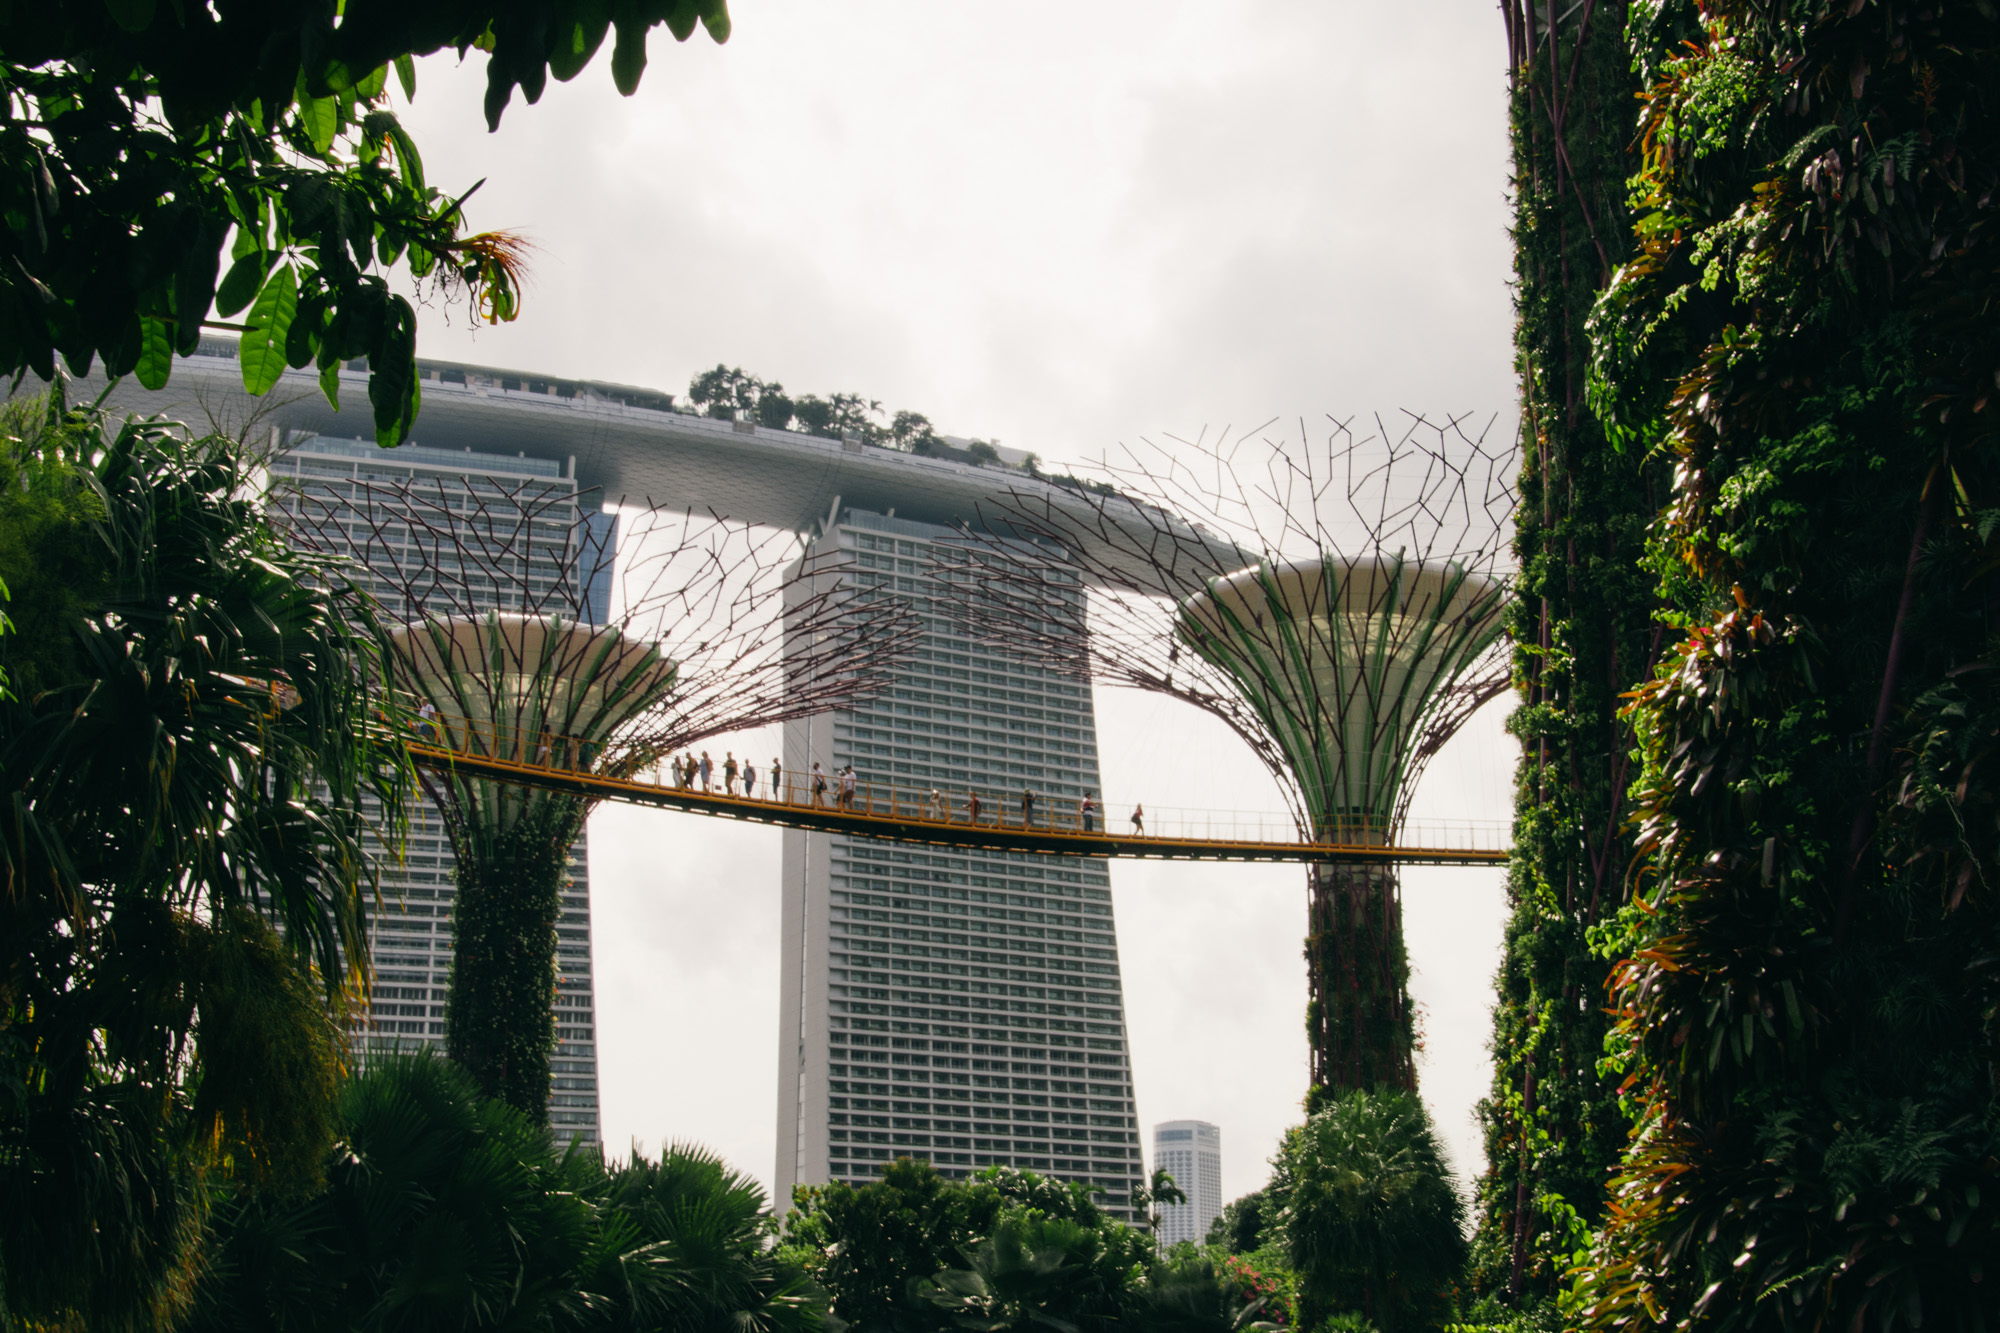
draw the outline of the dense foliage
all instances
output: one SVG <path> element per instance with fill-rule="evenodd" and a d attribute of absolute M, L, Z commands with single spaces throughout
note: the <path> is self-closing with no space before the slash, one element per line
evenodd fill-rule
<path fill-rule="evenodd" d="M 446 1029 L 447 1050 L 488 1095 L 499 1099 L 546 1124 L 551 1085 L 551 1060 L 557 1045 L 553 1014 L 558 990 L 557 924 L 562 914 L 562 895 L 570 882 L 570 852 L 587 815 L 587 804 L 576 796 L 519 789 L 505 794 L 530 797 L 508 822 L 463 817 L 448 821 L 455 861 L 452 925 L 453 958 Z M 452 797 L 441 802 L 449 813 L 457 809 Z"/>
<path fill-rule="evenodd" d="M 241 362 L 246 389 L 263 394 L 286 367 L 317 366 L 331 400 L 343 361 L 368 357 L 373 421 L 384 444 L 401 441 L 418 411 L 414 309 L 386 278 L 397 264 L 475 302 L 486 319 L 511 319 L 519 302 L 520 243 L 502 233 L 465 234 L 463 203 L 429 185 L 416 147 L 384 99 L 392 66 L 407 97 L 415 94 L 414 56 L 449 48 L 487 52 L 486 119 L 494 127 L 516 87 L 534 102 L 550 77 L 574 78 L 614 29 L 613 77 L 628 95 L 643 73 L 648 30 L 662 21 L 683 41 L 700 21 L 719 42 L 729 34 L 725 0 L 642 0 L 614 5 L 532 0 L 419 0 L 415 3 L 249 0 L 226 4 L 109 0 L 42 0 L 0 7 L 0 219 L 0 373 L 53 378 L 57 354 L 79 375 L 100 357 L 108 374 L 164 385 L 176 355 L 191 355 L 212 306 L 225 318 L 246 310 Z"/>
<path fill-rule="evenodd" d="M 337 575 L 287 547 L 247 497 L 253 468 L 232 442 L 136 421 L 118 427 L 53 397 L 15 400 L 0 413 L 0 572 L 13 629 L 0 642 L 10 693 L 0 703 L 0 1037 L 0 1292 L 6 1315 L 52 1326 L 149 1327 L 183 1308 L 199 1261 L 205 1178 L 214 1173 L 272 1188 L 309 1184 L 321 1170 L 342 1043 L 334 1016 L 345 984 L 365 979 L 363 801 L 397 809 L 407 789 L 400 751 L 377 745 L 367 724 L 380 664 L 370 641 L 343 619 L 326 587 Z"/>
<path fill-rule="evenodd" d="M 639 1157 L 613 1165 L 578 1147 L 558 1155 L 547 1134 L 506 1104 L 482 1098 L 466 1073 L 440 1059 L 395 1056 L 346 1084 L 339 1098 L 340 1142 L 326 1158 L 324 1189 L 292 1199 L 241 1192 L 218 1206 L 214 1259 L 201 1285 L 189 1333 L 229 1333 L 276 1328 L 311 1331 L 537 1328 L 620 1331 L 739 1329 L 759 1333 L 818 1328 L 822 1303 L 802 1276 L 769 1248 L 772 1221 L 759 1187 L 700 1150 L 672 1147 L 658 1163 Z"/>
<path fill-rule="evenodd" d="M 1227 1203 L 1211 1225 L 1205 1240 L 1208 1245 L 1220 1247 L 1230 1254 L 1245 1254 L 1255 1252 L 1275 1230 L 1277 1208 L 1267 1189 L 1261 1189 Z"/>
<path fill-rule="evenodd" d="M 1617 964 L 1615 1053 L 1638 1129 L 1571 1318 L 1592 1328 L 1986 1328 L 2000 1259 L 2000 1108 L 1996 1108 L 1994 1023 L 2000 1002 L 2000 902 L 1995 902 L 1996 792 L 1990 762 L 2000 725 L 1993 618 L 2000 481 L 1993 436 L 2000 377 L 2000 240 L 1994 234 L 2000 142 L 2000 14 L 1984 2 L 1718 3 L 1635 6 L 1629 29 L 1645 87 L 1632 198 L 1639 248 L 1592 314 L 1592 408 L 1629 450 L 1666 449 L 1677 473 L 1648 555 L 1680 639 L 1633 708 L 1644 761 L 1635 895 L 1603 941 Z"/>
<path fill-rule="evenodd" d="M 1104 1330 L 1135 1326 L 1179 1333 L 1216 1333 L 1252 1327 L 1273 1327 L 1276 1285 L 1245 1265 L 1229 1266 L 1189 1248 L 1162 1259 L 1147 1233 L 1124 1225 L 1099 1210 L 1086 1187 L 998 1166 L 965 1180 L 948 1180 L 923 1162 L 905 1158 L 888 1165 L 882 1178 L 858 1188 L 839 1183 L 798 1190 L 785 1229 L 786 1252 L 828 1291 L 836 1320 L 869 1333 L 948 1333 L 955 1330 Z"/>
<path fill-rule="evenodd" d="M 1273 1192 L 1283 1199 L 1279 1217 L 1292 1267 L 1298 1273 L 1301 1325 L 1310 1330 L 1332 1315 L 1360 1315 L 1384 1333 L 1438 1329 L 1456 1313 L 1466 1249 L 1463 1233 L 1464 1206 L 1446 1170 L 1427 1111 L 1414 1092 L 1383 1089 L 1345 1092 L 1288 1134 L 1276 1160 Z"/>
<path fill-rule="evenodd" d="M 1621 906 L 1632 846 L 1626 790 L 1636 776 L 1633 738 L 1622 695 L 1647 679 L 1662 642 L 1650 578 L 1642 565 L 1646 527 L 1665 499 L 1669 469 L 1640 449 L 1615 447 L 1585 401 L 1591 344 L 1585 328 L 1595 298 L 1631 250 L 1626 194 L 1634 78 L 1620 5 L 1565 6 L 1553 13 L 1526 0 L 1503 5 L 1510 27 L 1517 355 L 1524 441 L 1516 516 L 1517 598 L 1510 614 L 1518 704 L 1508 726 L 1521 743 L 1506 933 L 1493 1019 L 1494 1085 L 1481 1109 L 1488 1169 L 1478 1184 L 1477 1284 L 1518 1304 L 1549 1300 L 1562 1283 L 1576 1229 L 1602 1216 L 1607 1178 L 1627 1137 L 1612 1081 L 1597 1071 L 1605 1034 L 1604 963 L 1593 951 L 1590 933 Z"/>

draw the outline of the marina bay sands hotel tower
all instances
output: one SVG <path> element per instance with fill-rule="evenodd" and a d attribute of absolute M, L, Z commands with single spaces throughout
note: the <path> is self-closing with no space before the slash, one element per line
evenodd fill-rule
<path fill-rule="evenodd" d="M 901 1156 L 927 1157 L 942 1173 L 958 1177 L 1000 1163 L 1094 1184 L 1113 1213 L 1126 1217 L 1140 1165 L 1108 875 L 1101 859 L 917 847 L 790 829 L 784 834 L 778 1192 L 825 1180 L 863 1183 Z M 938 566 L 951 562 L 954 528 L 852 508 L 836 510 L 814 547 L 847 556 L 852 579 L 908 600 L 925 619 L 924 648 L 872 705 L 788 725 L 784 761 L 789 772 L 853 765 L 860 780 L 952 794 L 955 806 L 974 789 L 989 803 L 1027 787 L 1058 808 L 1099 789 L 1089 686 L 1062 680 L 957 635 L 935 605 Z"/>
<path fill-rule="evenodd" d="M 781 1209 L 795 1184 L 868 1181 L 901 1155 L 926 1159 L 949 1177 L 1007 1164 L 1101 1189 L 1108 1210 L 1127 1219 L 1141 1164 L 1109 882 L 1105 862 L 1049 855 L 942 851 L 789 830 L 784 835 L 775 1199 Z M 793 530 L 846 558 L 841 576 L 909 600 L 926 621 L 922 649 L 869 708 L 819 715 L 786 728 L 783 762 L 793 773 L 852 764 L 862 780 L 993 793 L 1031 789 L 1053 805 L 1099 787 L 1090 692 L 956 635 L 930 602 L 954 535 L 1005 490 L 1045 485 L 1022 472 L 681 414 L 659 391 L 439 362 L 421 362 L 423 402 L 407 464 L 438 475 L 462 458 L 467 478 L 503 471 L 536 475 L 610 508 L 625 497 Z M 271 403 L 256 431 L 310 444 L 314 471 L 402 462 L 366 446 L 366 374 L 358 365 L 341 372 L 344 414 L 328 408 L 312 372 L 290 372 L 262 404 L 242 395 L 234 343 L 216 338 L 175 366 L 169 387 L 155 394 L 123 383 L 112 405 L 191 421 L 244 419 Z M 571 1079 L 593 1085 L 567 1132 L 596 1138 L 595 1054 Z M 582 920 L 568 933 L 588 946 L 587 860 L 580 844 L 573 868 Z M 427 971 L 433 980 L 448 966 L 448 924 L 434 918 Z M 385 1032 L 417 1028 L 385 993 L 371 1018 Z M 426 1013 L 415 1039 L 441 1040 L 441 1026 Z M 565 959 L 565 972 L 588 977 L 591 959 Z M 596 1034 L 578 1026 L 563 1036 L 580 1047 Z M 275 471 L 306 473 L 304 458 Z"/>

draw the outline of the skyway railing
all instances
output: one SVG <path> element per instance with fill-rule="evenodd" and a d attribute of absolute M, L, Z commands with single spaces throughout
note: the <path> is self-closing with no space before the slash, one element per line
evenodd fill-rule
<path fill-rule="evenodd" d="M 666 762 L 620 777 L 591 744 L 553 736 L 516 737 L 490 725 L 434 717 L 423 720 L 406 742 L 413 762 L 437 771 L 607 800 L 687 811 L 725 819 L 939 846 L 1151 859 L 1454 865 L 1502 865 L 1509 855 L 1505 825 L 1465 821 L 1406 824 L 1392 846 L 1371 830 L 1357 827 L 1338 840 L 1304 839 L 1289 816 L 1272 813 L 1093 804 L 1036 796 L 1024 805 L 1021 790 L 911 785 L 828 772 L 783 771 L 774 788 L 768 770 L 759 770 L 756 788 L 746 792 L 716 764 L 707 779 L 672 774 Z"/>

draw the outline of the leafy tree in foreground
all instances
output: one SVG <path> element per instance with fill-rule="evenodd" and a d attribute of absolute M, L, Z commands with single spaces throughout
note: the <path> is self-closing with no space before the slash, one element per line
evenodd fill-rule
<path fill-rule="evenodd" d="M 1183 1333 L 1227 1333 L 1230 1329 L 1275 1327 L 1262 1321 L 1272 1303 L 1257 1273 L 1221 1270 L 1198 1252 L 1160 1258 L 1149 1235 L 1109 1218 L 1092 1202 L 1088 1188 L 998 1166 L 963 1181 L 946 1180 L 926 1163 L 905 1158 L 890 1164 L 881 1179 L 859 1188 L 838 1184 L 797 1190 L 785 1237 L 787 1252 L 830 1292 L 835 1317 L 848 1326 L 874 1333 L 944 1333 L 951 1330 L 1072 1330 L 1138 1327 Z"/>
<path fill-rule="evenodd" d="M 1065 1184 L 1010 1168 L 994 1167 L 966 1181 L 949 1181 L 926 1163 L 906 1158 L 891 1163 L 881 1179 L 859 1188 L 837 1183 L 795 1191 L 795 1210 L 788 1216 L 785 1240 L 832 1298 L 834 1314 L 856 1328 L 894 1333 L 936 1329 L 941 1321 L 932 1307 L 911 1301 L 909 1284 L 964 1265 L 966 1250 L 991 1235 L 1003 1214 L 1011 1208 L 1095 1228 L 1105 1223 L 1084 1186 Z M 1147 1242 L 1134 1231 L 1131 1260 L 1136 1263 Z"/>
<path fill-rule="evenodd" d="M 1462 1204 L 1445 1169 L 1427 1111 L 1415 1093 L 1385 1089 L 1342 1093 L 1287 1136 L 1275 1164 L 1285 1202 L 1280 1222 L 1300 1286 L 1301 1326 L 1312 1330 L 1331 1315 L 1358 1313 L 1385 1333 L 1437 1330 L 1456 1308 L 1456 1286 L 1466 1259 Z"/>
<path fill-rule="evenodd" d="M 389 291 L 387 272 L 398 265 L 472 301 L 487 320 L 511 320 L 518 309 L 521 243 L 503 234 L 464 235 L 463 196 L 450 197 L 428 184 L 417 149 L 383 99 L 392 67 L 407 98 L 415 93 L 414 57 L 448 48 L 488 53 L 485 116 L 493 128 L 516 87 L 533 103 L 550 77 L 573 79 L 615 29 L 612 73 L 621 93 L 637 89 L 650 28 L 662 22 L 682 41 L 701 23 L 718 42 L 730 31 L 725 0 L 651 0 L 583 6 L 546 0 L 360 0 L 306 4 L 291 0 L 39 0 L 0 8 L 0 374 L 54 377 L 57 354 L 79 375 L 100 357 L 108 374 L 165 385 L 175 356 L 192 354 L 212 304 L 224 318 L 246 311 L 241 361 L 246 390 L 265 393 L 286 366 L 316 365 L 331 400 L 341 362 L 368 357 L 373 421 L 383 444 L 400 442 L 416 416 L 415 313 L 408 300 Z"/>
<path fill-rule="evenodd" d="M 1161 1209 L 1168 1206 L 1185 1205 L 1187 1198 L 1170 1173 L 1162 1168 L 1155 1168 L 1148 1180 L 1133 1191 L 1132 1208 L 1146 1222 L 1148 1229 L 1157 1239 L 1163 1216 Z"/>
<path fill-rule="evenodd" d="M 1031 1211 L 1008 1211 L 995 1224 L 992 1234 L 965 1247 L 961 1262 L 910 1285 L 911 1300 L 949 1318 L 946 1327 L 999 1331 L 1047 1328 L 1097 1330 L 1116 1328 L 1131 1301 L 1138 1270 L 1135 1257 L 1118 1233 L 1125 1230 L 1120 1224 L 1092 1225 L 1066 1218 L 1041 1216 Z"/>
<path fill-rule="evenodd" d="M 12 693 L 0 706 L 0 979 L 0 1298 L 9 1317 L 44 1326 L 132 1329 L 168 1324 L 185 1304 L 200 1257 L 205 1178 L 214 1173 L 272 1188 L 310 1186 L 321 1170 L 342 1043 L 328 1002 L 364 976 L 363 800 L 396 810 L 409 789 L 399 750 L 375 744 L 366 721 L 380 680 L 373 642 L 347 623 L 325 590 L 335 571 L 288 548 L 246 498 L 253 470 L 235 443 L 146 422 L 113 427 L 93 411 L 66 412 L 57 397 L 17 400 L 0 412 L 0 563 L 17 631 L 0 640 Z"/>
<path fill-rule="evenodd" d="M 325 1189 L 291 1200 L 242 1192 L 219 1207 L 215 1262 L 204 1279 L 190 1333 L 234 1333 L 279 1328 L 311 1333 L 442 1329 L 706 1330 L 725 1327 L 771 1333 L 818 1328 L 820 1303 L 807 1282 L 771 1251 L 766 1241 L 774 1228 L 760 1188 L 699 1149 L 671 1148 L 657 1164 L 640 1156 L 608 1168 L 595 1153 L 575 1147 L 558 1155 L 547 1134 L 506 1104 L 481 1097 L 465 1072 L 439 1058 L 393 1056 L 346 1084 L 340 1099 L 341 1145 L 328 1156 Z"/>
<path fill-rule="evenodd" d="M 1633 41 L 1645 84 L 1634 195 L 1640 248 L 1593 314 L 1593 408 L 1635 448 L 1670 451 L 1676 482 L 1649 556 L 1669 603 L 1684 609 L 1671 655 L 1634 707 L 1644 758 L 1635 896 L 1616 924 L 1617 1053 L 1639 1128 L 1570 1320 L 1589 1329 L 1969 1329 L 1991 1326 L 2000 1261 L 2000 1111 L 1994 1077 L 2000 992 L 2000 791 L 1991 767 L 2000 725 L 1994 616 L 2000 511 L 2000 323 L 2000 15 L 1990 3 L 1729 3 L 1634 8 Z"/>

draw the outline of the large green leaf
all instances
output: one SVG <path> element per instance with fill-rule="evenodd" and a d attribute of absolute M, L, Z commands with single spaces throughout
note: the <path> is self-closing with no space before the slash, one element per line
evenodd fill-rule
<path fill-rule="evenodd" d="M 416 326 L 414 311 L 402 296 L 391 297 L 384 314 L 375 352 L 370 359 L 369 395 L 373 409 L 377 443 L 387 448 L 403 443 L 416 417 L 421 397 L 415 362 Z"/>
<path fill-rule="evenodd" d="M 135 371 L 137 377 L 148 390 L 158 390 L 165 387 L 170 377 L 174 352 L 168 323 L 163 319 L 148 316 L 141 319 L 142 347 Z"/>
<path fill-rule="evenodd" d="M 145 31 L 152 23 L 156 9 L 156 0 L 106 0 L 106 6 L 116 23 L 126 31 L 136 33 Z"/>
<path fill-rule="evenodd" d="M 239 354 L 243 381 L 246 391 L 253 395 L 262 395 L 275 385 L 286 367 L 286 337 L 297 312 L 298 300 L 298 281 L 293 265 L 285 263 L 267 280 L 251 310 L 248 329 L 243 336 Z"/>
<path fill-rule="evenodd" d="M 225 275 L 216 293 L 216 312 L 224 318 L 234 316 L 254 299 L 265 277 L 265 261 L 262 253 L 250 253 L 237 259 Z"/>
<path fill-rule="evenodd" d="M 340 105 L 338 97 L 311 98 L 301 97 L 298 108 L 299 118 L 317 152 L 324 154 L 329 151 L 338 132 L 340 119 L 339 111 Z"/>
<path fill-rule="evenodd" d="M 615 22 L 615 37 L 611 65 L 615 85 L 622 95 L 629 96 L 636 92 L 647 61 L 646 48 L 647 25 L 643 22 L 622 17 Z"/>

